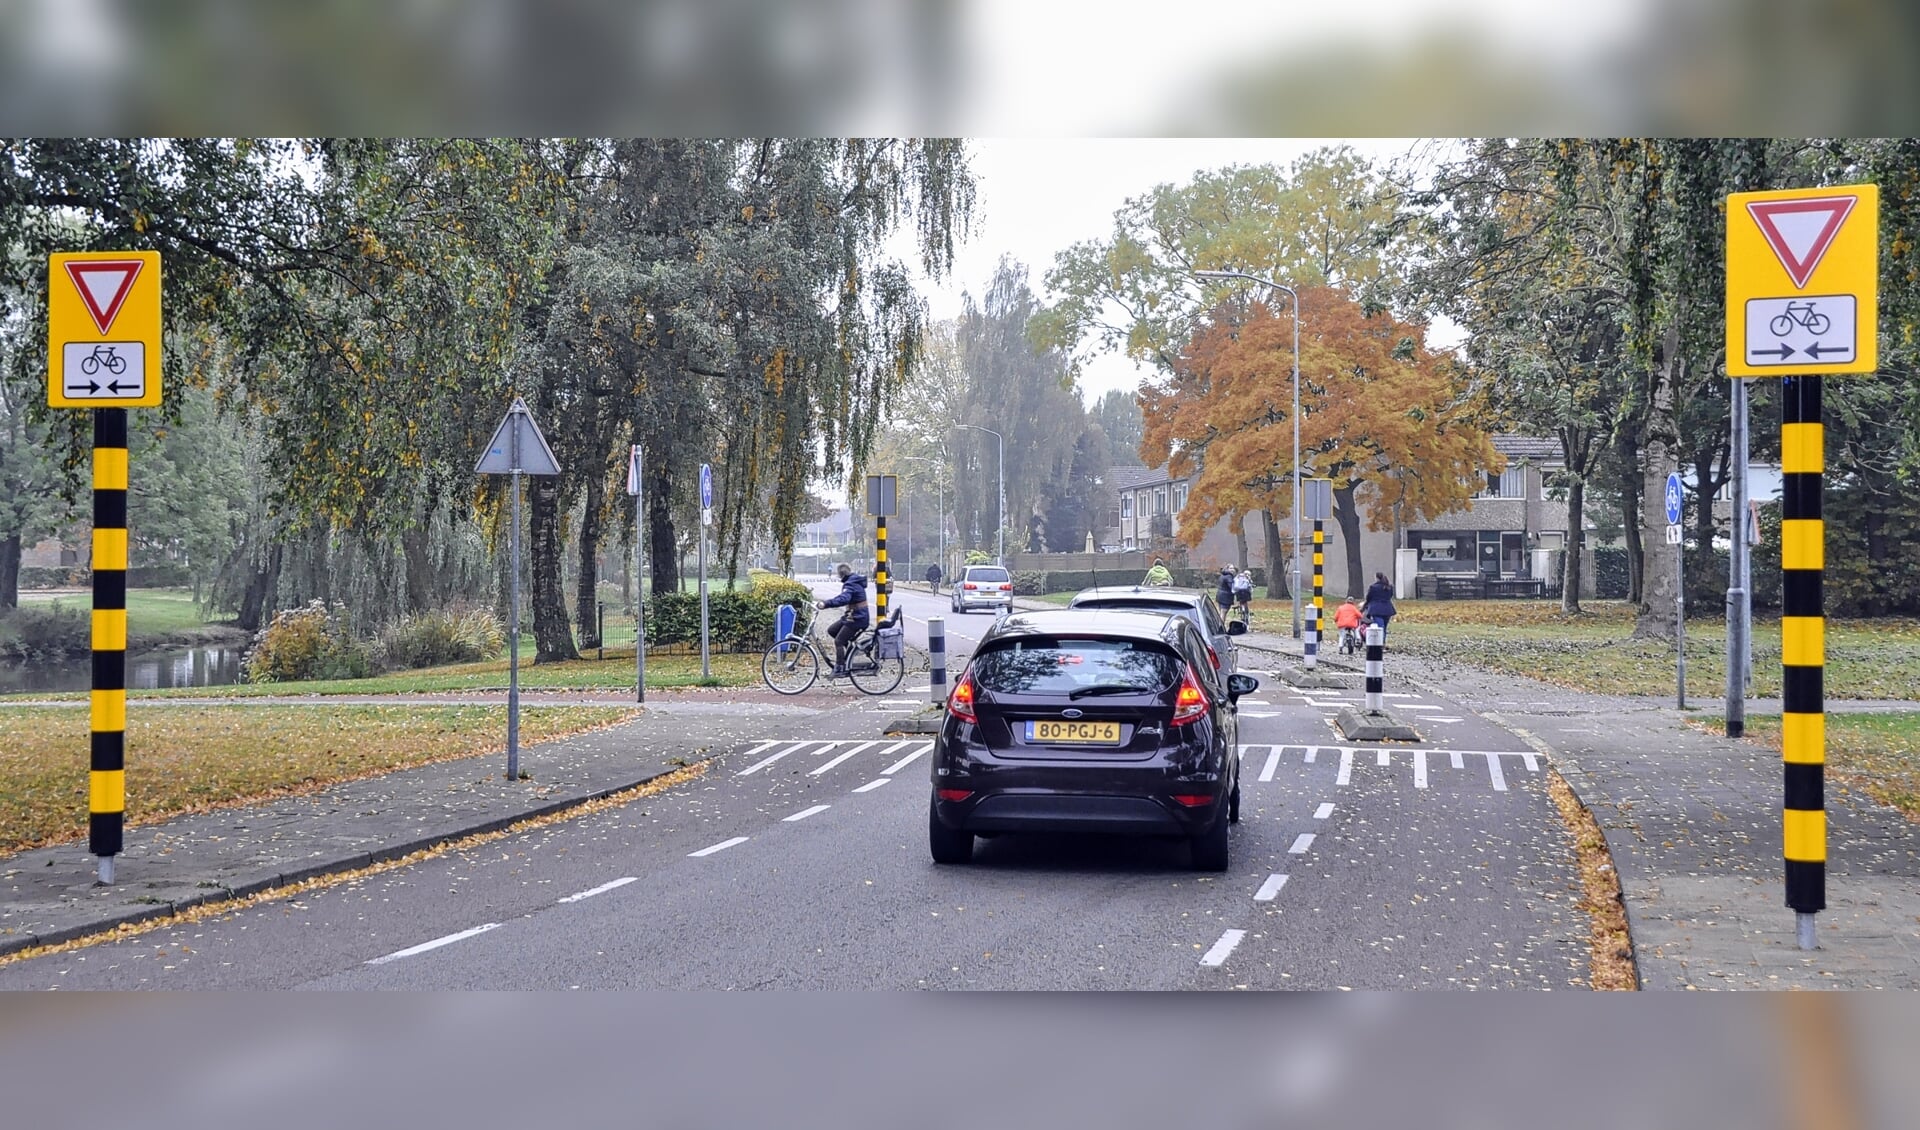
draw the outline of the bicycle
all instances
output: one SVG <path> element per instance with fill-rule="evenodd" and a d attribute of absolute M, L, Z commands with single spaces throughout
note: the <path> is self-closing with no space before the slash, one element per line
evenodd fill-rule
<path fill-rule="evenodd" d="M 1784 311 L 1773 318 L 1770 323 L 1770 329 L 1776 337 L 1784 337 L 1791 333 L 1796 324 L 1805 328 L 1816 337 L 1825 335 L 1831 324 L 1829 316 L 1817 312 L 1813 303 L 1809 301 L 1802 303 L 1789 302 Z"/>
<path fill-rule="evenodd" d="M 796 622 L 793 630 L 770 646 L 763 655 L 761 666 L 763 679 L 769 688 L 782 695 L 797 695 L 809 689 L 817 679 L 822 666 L 831 667 L 812 631 L 818 617 L 818 609 L 808 607 L 804 623 Z M 905 660 L 901 657 L 882 658 L 878 654 L 879 630 L 898 627 L 904 609 L 896 608 L 887 619 L 864 630 L 849 649 L 847 668 L 849 678 L 857 689 L 868 695 L 882 695 L 893 691 L 905 677 Z"/>
<path fill-rule="evenodd" d="M 81 360 L 81 368 L 84 375 L 95 375 L 104 363 L 110 374 L 118 375 L 124 372 L 126 361 L 118 356 L 112 347 L 104 345 L 96 345 L 92 351 Z"/>

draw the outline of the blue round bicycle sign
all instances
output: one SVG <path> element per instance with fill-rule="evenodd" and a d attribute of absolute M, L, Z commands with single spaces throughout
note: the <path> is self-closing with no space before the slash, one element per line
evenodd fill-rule
<path fill-rule="evenodd" d="M 1671 524 L 1678 524 L 1682 521 L 1683 487 L 1681 478 L 1678 472 L 1670 472 L 1667 478 L 1665 488 L 1665 507 L 1667 522 Z"/>

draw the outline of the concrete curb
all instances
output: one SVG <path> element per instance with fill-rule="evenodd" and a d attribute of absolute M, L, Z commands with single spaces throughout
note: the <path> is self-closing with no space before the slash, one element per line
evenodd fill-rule
<path fill-rule="evenodd" d="M 595 788 L 576 796 L 544 802 L 509 815 L 494 816 L 406 841 L 384 845 L 371 851 L 357 851 L 311 862 L 294 869 L 207 891 L 187 898 L 163 901 L 135 910 L 108 911 L 93 921 L 39 933 L 0 936 L 0 957 L 43 946 L 55 945 L 182 913 L 201 906 L 239 900 L 315 878 L 355 871 L 476 835 L 499 831 L 521 822 L 573 809 L 647 784 L 687 767 L 710 762 L 712 757 L 703 757 L 622 783 Z"/>

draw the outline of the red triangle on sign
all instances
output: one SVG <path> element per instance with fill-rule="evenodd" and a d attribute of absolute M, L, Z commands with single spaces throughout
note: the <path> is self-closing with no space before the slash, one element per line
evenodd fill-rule
<path fill-rule="evenodd" d="M 1751 202 L 1746 205 L 1763 235 L 1788 273 L 1797 289 L 1804 288 L 1858 200 L 1852 195 Z"/>
<path fill-rule="evenodd" d="M 67 261 L 65 265 L 78 293 L 101 334 L 107 334 L 143 265 L 143 260 L 95 260 Z"/>

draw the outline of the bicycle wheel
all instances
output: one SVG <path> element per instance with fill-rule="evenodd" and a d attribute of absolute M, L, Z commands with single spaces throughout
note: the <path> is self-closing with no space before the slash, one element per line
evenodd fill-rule
<path fill-rule="evenodd" d="M 787 639 L 776 642 L 763 655 L 761 666 L 763 679 L 771 690 L 786 695 L 796 695 L 808 689 L 817 678 L 821 663 L 818 651 L 802 641 Z"/>
<path fill-rule="evenodd" d="M 863 653 L 853 658 L 849 665 L 850 678 L 858 689 L 869 695 L 882 695 L 893 691 L 904 678 L 905 663 L 903 658 L 877 659 L 870 653 Z"/>
<path fill-rule="evenodd" d="M 1780 314 L 1771 319 L 1769 327 L 1775 337 L 1784 337 L 1791 333 L 1796 323 L 1794 319 L 1786 314 Z"/>
<path fill-rule="evenodd" d="M 1808 330 L 1817 337 L 1826 334 L 1831 327 L 1831 320 L 1827 315 L 1816 313 L 1809 313 L 1806 323 Z"/>

